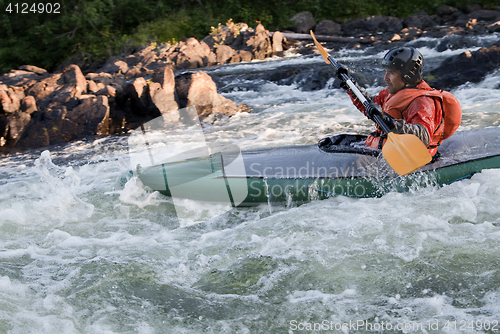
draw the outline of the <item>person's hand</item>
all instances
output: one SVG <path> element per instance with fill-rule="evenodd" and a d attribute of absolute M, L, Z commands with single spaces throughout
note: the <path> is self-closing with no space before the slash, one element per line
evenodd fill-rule
<path fill-rule="evenodd" d="M 371 102 L 370 102 L 368 106 L 367 108 L 366 106 L 366 113 L 369 118 L 374 121 L 375 121 L 375 115 L 378 115 L 381 120 L 388 126 L 389 130 L 394 130 L 396 120 L 388 114 L 382 111 L 382 110 L 381 106 L 375 103 Z"/>
<path fill-rule="evenodd" d="M 368 106 L 366 106 L 366 113 L 369 119 L 375 120 L 375 115 L 377 115 L 381 118 L 379 119 L 383 119 L 384 115 L 384 113 L 382 110 L 381 106 L 372 102 L 369 102 Z"/>

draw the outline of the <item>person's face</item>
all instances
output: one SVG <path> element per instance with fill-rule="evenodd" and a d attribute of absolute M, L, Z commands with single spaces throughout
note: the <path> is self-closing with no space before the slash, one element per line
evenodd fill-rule
<path fill-rule="evenodd" d="M 386 83 L 388 90 L 390 94 L 395 94 L 405 86 L 405 82 L 403 81 L 401 73 L 399 70 L 385 69 L 385 73 L 384 80 Z"/>

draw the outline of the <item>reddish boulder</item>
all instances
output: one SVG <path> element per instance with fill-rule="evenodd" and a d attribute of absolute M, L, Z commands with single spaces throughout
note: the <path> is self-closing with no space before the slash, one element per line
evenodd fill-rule
<path fill-rule="evenodd" d="M 14 86 L 8 87 L 5 85 L 0 85 L 0 98 L 1 108 L 4 113 L 13 113 L 17 112 L 20 108 L 21 104 L 21 100 L 25 97 L 24 90 L 20 87 L 16 87 Z"/>
<path fill-rule="evenodd" d="M 36 66 L 30 65 L 23 65 L 19 67 L 19 70 L 22 70 L 34 73 L 41 75 L 48 73 L 46 72 L 48 71 L 44 69 Z"/>
<path fill-rule="evenodd" d="M 273 54 L 277 54 L 283 52 L 283 47 L 284 39 L 285 39 L 282 33 L 278 31 L 275 31 L 272 37 L 272 48 Z"/>
<path fill-rule="evenodd" d="M 270 38 L 269 32 L 259 23 L 255 29 L 255 33 L 245 40 L 246 49 L 252 52 L 254 59 L 264 59 L 272 55 L 272 44 Z"/>
<path fill-rule="evenodd" d="M 175 90 L 175 78 L 172 66 L 167 66 L 162 69 L 154 74 L 152 78 L 153 83 L 149 85 L 149 91 L 151 99 L 154 104 L 158 109 L 162 115 L 178 109 L 178 105 Z"/>
<path fill-rule="evenodd" d="M 230 46 L 224 45 L 217 45 L 213 47 L 216 55 L 216 63 L 219 64 L 223 64 L 229 61 L 235 52 Z"/>
<path fill-rule="evenodd" d="M 21 105 L 20 110 L 28 114 L 32 114 L 34 112 L 38 110 L 35 98 L 32 96 L 27 96 L 21 100 Z"/>
<path fill-rule="evenodd" d="M 182 108 L 192 106 L 196 106 L 197 112 L 201 119 L 213 113 L 218 113 L 229 116 L 234 114 L 239 111 L 249 111 L 248 106 L 244 105 L 237 106 L 235 102 L 228 99 L 217 93 L 217 88 L 211 77 L 206 72 L 199 72 L 197 73 L 189 73 L 179 76 L 176 81 L 176 90 L 180 100 L 180 104 Z"/>

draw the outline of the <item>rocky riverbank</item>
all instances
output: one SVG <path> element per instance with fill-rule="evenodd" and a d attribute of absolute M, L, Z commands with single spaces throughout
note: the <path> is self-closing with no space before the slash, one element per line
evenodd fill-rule
<path fill-rule="evenodd" d="M 470 6 L 461 10 L 450 7 L 440 7 L 437 15 L 430 16 L 423 12 L 404 19 L 378 16 L 353 20 L 342 24 L 330 21 L 315 22 L 312 14 L 307 12 L 298 14 L 291 19 L 297 23 L 292 31 L 270 32 L 259 23 L 254 29 L 243 23 L 236 24 L 231 22 L 213 29 L 212 33 L 201 41 L 192 38 L 174 45 L 150 45 L 132 54 L 112 58 L 99 68 L 90 70 L 85 64 L 72 64 L 52 73 L 34 66 L 23 66 L 0 77 L 0 147 L 3 152 L 27 148 L 41 147 L 61 143 L 88 136 L 96 136 L 125 133 L 146 121 L 161 115 L 167 116 L 173 110 L 195 105 L 201 120 L 208 122 L 240 112 L 250 112 L 249 106 L 236 104 L 217 93 L 217 88 L 211 77 L 200 69 L 209 66 L 263 59 L 274 56 L 283 56 L 285 52 L 291 53 L 310 54 L 316 52 L 310 42 L 307 32 L 313 30 L 329 49 L 358 48 L 367 45 L 379 45 L 384 48 L 400 45 L 420 37 L 442 37 L 448 35 L 481 35 L 500 32 L 500 11 Z M 429 73 L 426 79 L 437 88 L 451 88 L 469 81 L 477 82 L 500 66 L 500 42 L 490 47 L 454 56 Z"/>

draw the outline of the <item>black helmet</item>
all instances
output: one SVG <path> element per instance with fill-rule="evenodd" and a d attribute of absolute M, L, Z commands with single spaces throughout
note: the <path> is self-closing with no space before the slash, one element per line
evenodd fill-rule
<path fill-rule="evenodd" d="M 396 70 L 400 70 L 404 82 L 408 84 L 418 84 L 422 79 L 422 75 L 424 64 L 424 60 L 422 55 L 419 51 L 412 47 L 398 47 L 387 52 L 383 59 L 382 64 L 383 68 Z"/>

